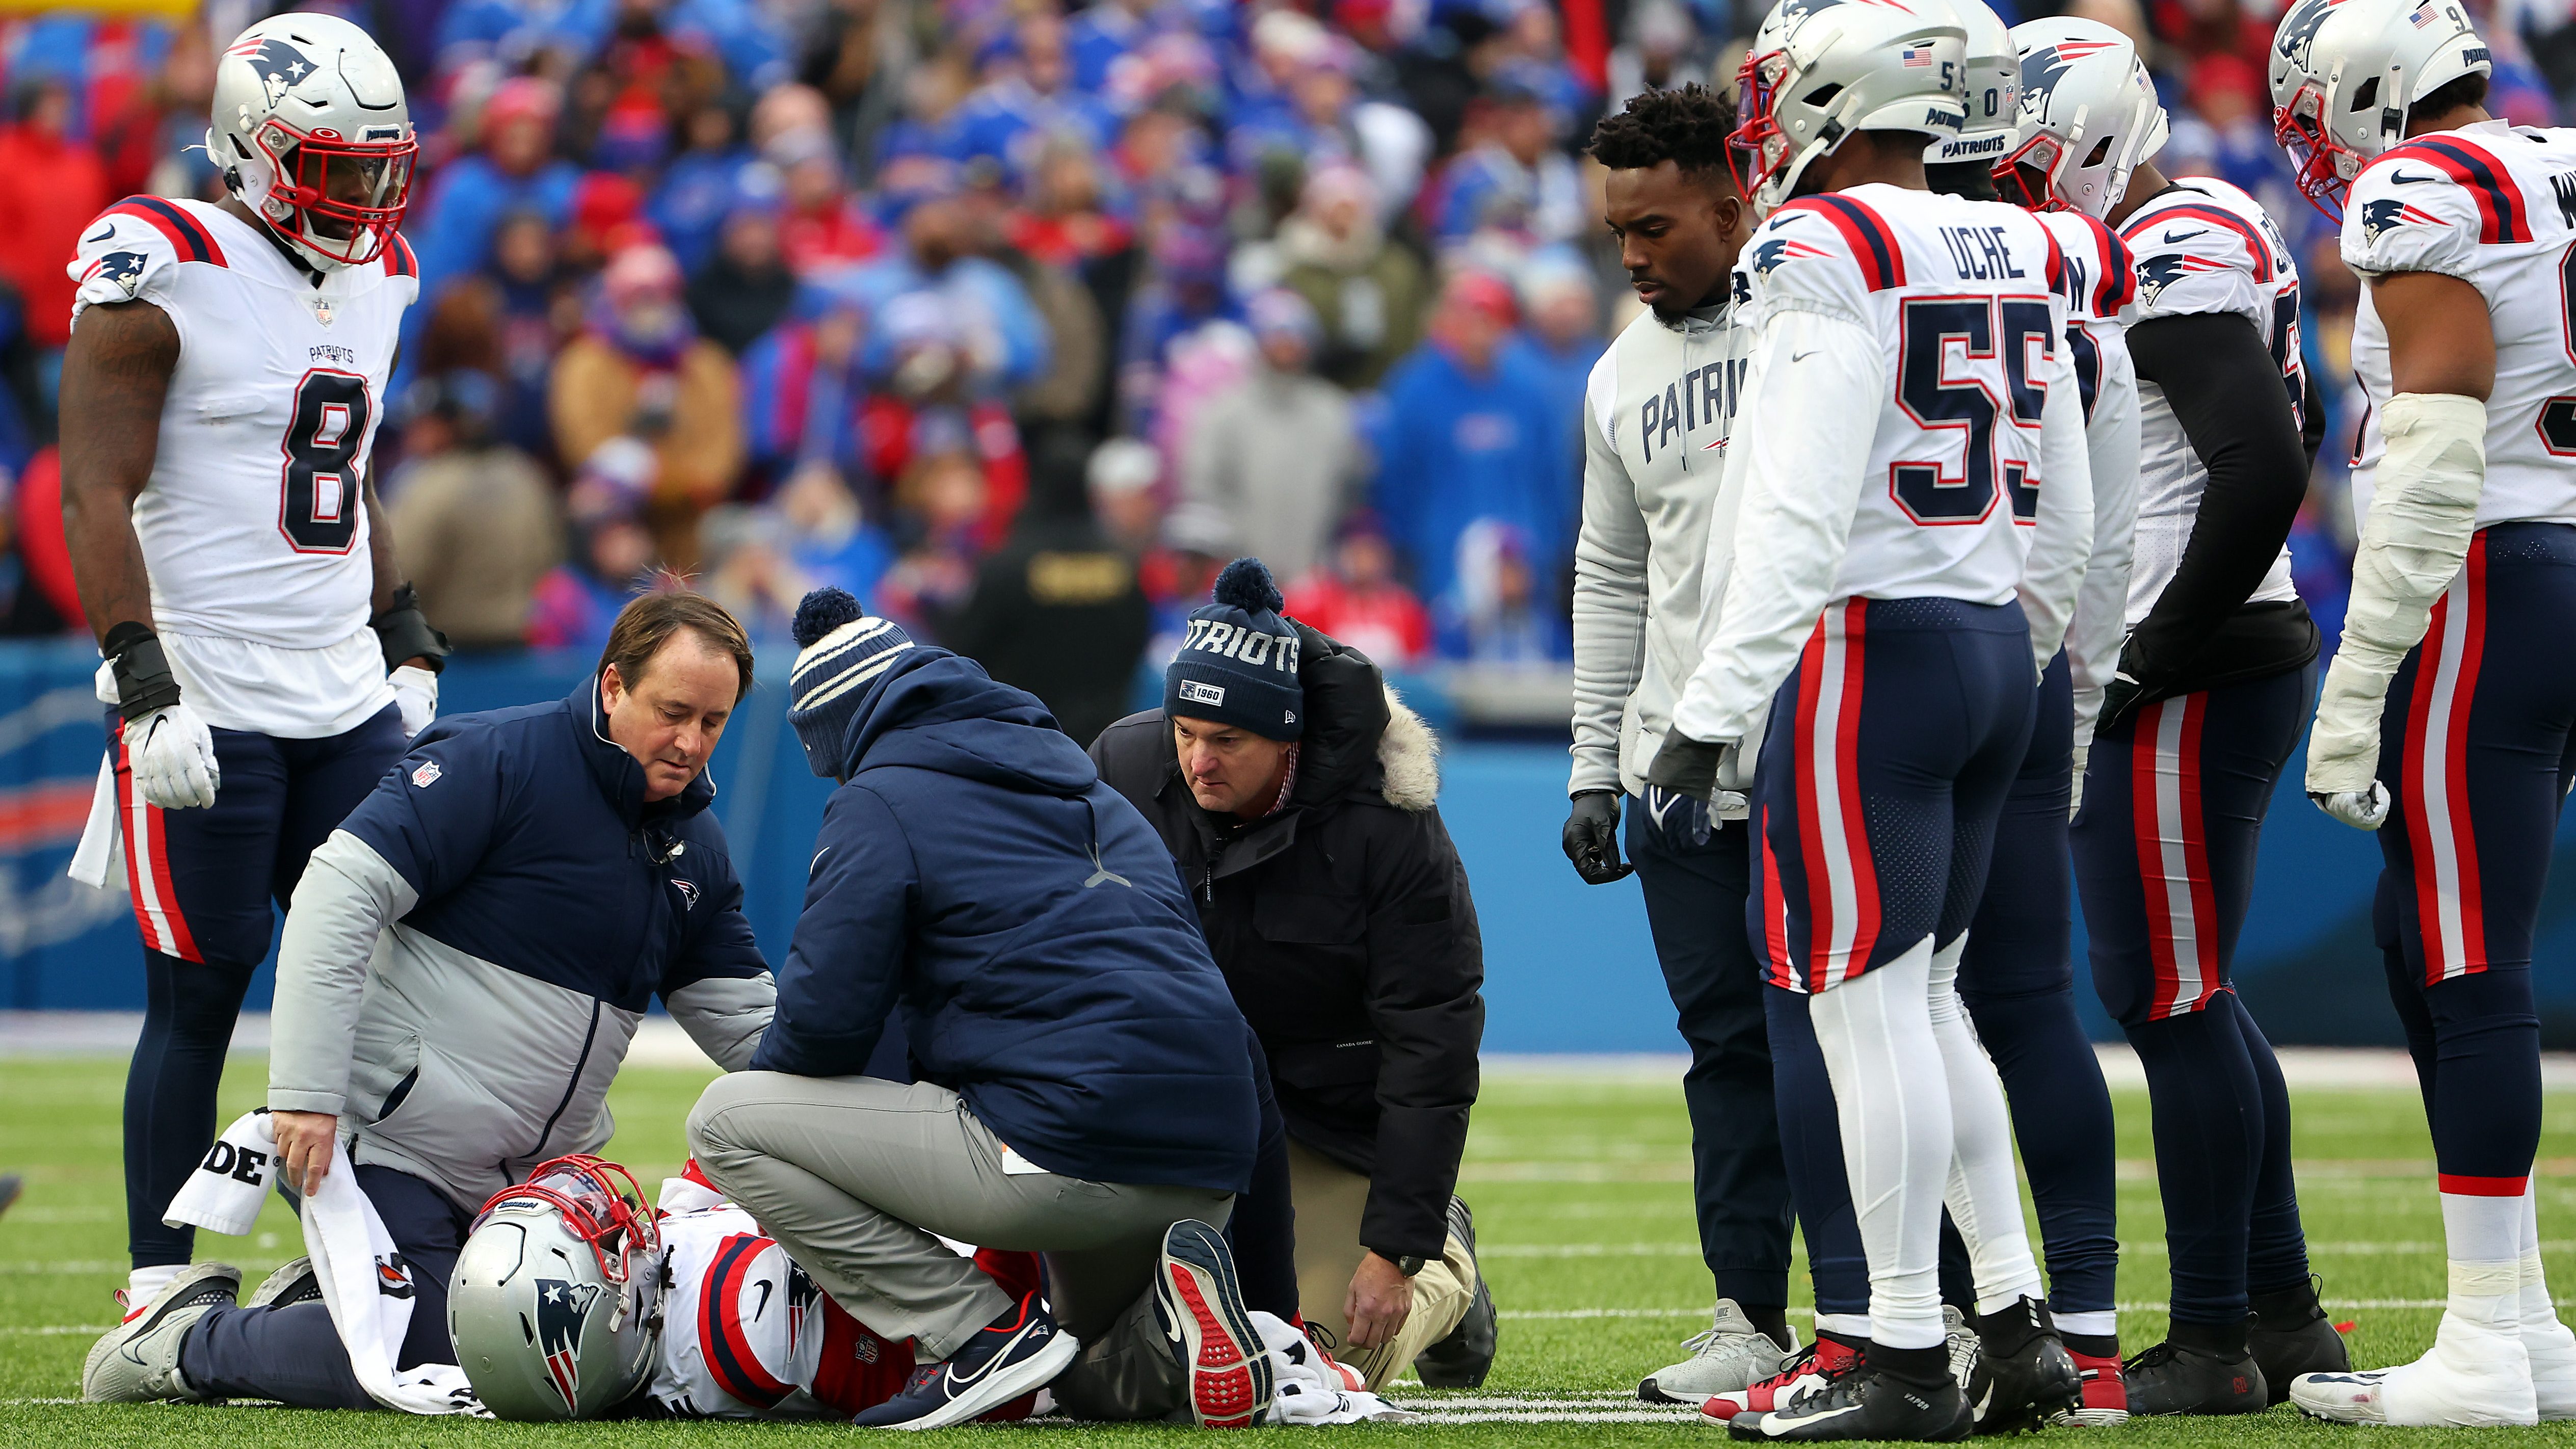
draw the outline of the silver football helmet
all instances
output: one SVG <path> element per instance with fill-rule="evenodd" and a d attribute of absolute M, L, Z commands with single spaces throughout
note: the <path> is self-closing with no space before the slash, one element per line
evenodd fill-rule
<path fill-rule="evenodd" d="M 1911 131 L 1935 137 L 1956 134 L 1965 120 L 1965 29 L 1944 0 L 1832 0 L 1779 0 L 1764 20 L 1738 73 L 1740 126 L 1730 139 L 1730 158 L 1740 189 L 1758 216 L 1765 216 L 1793 196 L 1807 167 L 1858 130 Z"/>
<path fill-rule="evenodd" d="M 2159 152 L 2168 139 L 2168 122 L 2147 69 L 2130 40 L 2111 26 L 2085 19 L 2059 17 L 2026 22 L 2009 32 L 2021 55 L 2021 143 L 1995 166 L 1996 183 L 2003 198 L 2037 211 L 2062 205 L 2102 220 L 2123 196 L 2134 168 Z"/>
<path fill-rule="evenodd" d="M 292 248 L 317 270 L 371 263 L 390 245 L 407 206 L 417 145 L 400 75 L 387 54 L 363 29 L 334 16 L 298 12 L 275 16 L 252 25 L 218 56 L 206 149 L 228 185 Z"/>
<path fill-rule="evenodd" d="M 2403 141 L 2408 110 L 2440 87 L 2467 74 L 2492 75 L 2492 55 L 2458 0 L 2298 0 L 2281 19 L 2271 49 L 2269 84 L 2275 111 L 2275 136 L 2298 164 L 2298 188 L 2328 217 L 2339 219 L 2343 195 L 2368 162 Z"/>
<path fill-rule="evenodd" d="M 459 1363 L 481 1402 L 500 1420 L 539 1421 L 595 1418 L 630 1397 L 652 1372 L 659 1341 L 666 1264 L 654 1218 L 631 1174 L 622 1166 L 583 1154 L 541 1163 L 527 1182 L 496 1193 L 483 1207 L 460 1254 L 449 1288 L 449 1325 Z"/>
<path fill-rule="evenodd" d="M 1984 0 L 1947 0 L 1966 32 L 1963 102 L 1967 117 L 1958 134 L 1938 136 L 1922 157 L 1928 166 L 1975 160 L 1993 161 L 2010 152 L 2018 132 L 2021 84 L 2019 59 L 2009 30 Z"/>

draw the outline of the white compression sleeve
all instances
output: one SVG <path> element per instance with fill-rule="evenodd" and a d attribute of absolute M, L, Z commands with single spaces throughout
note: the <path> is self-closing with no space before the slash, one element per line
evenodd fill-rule
<path fill-rule="evenodd" d="M 2381 718 L 2390 681 L 2404 656 L 2423 638 L 2432 604 L 2457 576 L 2467 555 L 2483 483 L 2486 407 L 2479 399 L 2459 395 L 2401 394 L 2391 398 L 2380 417 L 2385 446 L 2357 554 L 2342 641 L 2327 671 L 2309 747 L 2305 789 L 2319 795 L 2368 790 L 2376 775 Z"/>
<path fill-rule="evenodd" d="M 1938 1240 L 1942 1193 L 1953 1151 L 1953 1131 L 1941 1052 L 1934 1039 L 1928 1009 L 1932 943 L 1928 935 L 1895 959 L 1814 995 L 1810 1013 L 1835 1097 L 1850 1193 L 1871 1272 L 1870 1324 L 1872 1341 L 1894 1349 L 1930 1348 L 1945 1341 L 1938 1282 Z"/>
<path fill-rule="evenodd" d="M 1947 1084 L 1953 1128 L 1953 1158 L 1943 1198 L 1970 1254 L 1980 1314 L 1997 1312 L 2022 1297 L 2046 1298 L 2022 1213 L 2009 1111 L 2000 1080 L 1955 987 L 1968 936 L 1963 934 L 1931 956 L 1928 1009 Z"/>
<path fill-rule="evenodd" d="M 2065 347 L 2060 347 L 2049 377 L 2042 418 L 2039 512 L 2030 543 L 2019 593 L 2029 625 L 2035 676 L 2043 671 L 2065 640 L 2095 540 L 2096 526 L 2090 456 L 2078 388 Z"/>

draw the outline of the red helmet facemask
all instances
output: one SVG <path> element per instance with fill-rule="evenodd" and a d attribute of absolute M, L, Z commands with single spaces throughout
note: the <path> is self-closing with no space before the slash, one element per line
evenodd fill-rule
<path fill-rule="evenodd" d="M 377 259 L 391 243 L 406 211 L 418 143 L 414 140 L 351 141 L 326 128 L 305 133 L 273 117 L 256 132 L 255 140 L 275 169 L 264 218 L 283 235 L 318 254 L 349 265 L 363 265 Z"/>
<path fill-rule="evenodd" d="M 2054 193 L 2055 178 L 2066 157 L 2066 145 L 2056 136 L 2043 132 L 2036 134 L 2019 149 L 1995 163 L 1990 172 L 2000 199 L 2031 211 L 2039 212 L 2071 209 Z M 2035 188 L 2030 179 L 2035 174 L 2043 179 Z"/>
<path fill-rule="evenodd" d="M 2350 181 L 2341 174 L 2339 158 L 2347 155 L 2361 160 L 2358 153 L 2336 141 L 2325 129 L 2326 97 L 2314 84 L 2302 84 L 2287 105 L 2275 108 L 2274 140 L 2286 150 L 2296 165 L 2294 180 L 2300 192 L 2329 220 L 2340 225 Z"/>
<path fill-rule="evenodd" d="M 1792 150 L 1775 117 L 1779 82 L 1789 67 L 1785 49 L 1756 54 L 1748 52 L 1737 73 L 1739 125 L 1728 139 L 1728 164 L 1741 194 L 1750 202 L 1762 184 L 1791 162 Z"/>
<path fill-rule="evenodd" d="M 643 1194 L 631 1173 L 625 1166 L 586 1154 L 574 1154 L 539 1163 L 527 1182 L 502 1189 L 487 1200 L 471 1226 L 477 1230 L 503 1205 L 514 1202 L 539 1202 L 559 1210 L 566 1230 L 591 1245 L 604 1278 L 610 1283 L 626 1283 L 628 1255 L 638 1251 L 650 1253 L 659 1248 L 658 1225 L 643 1205 Z"/>

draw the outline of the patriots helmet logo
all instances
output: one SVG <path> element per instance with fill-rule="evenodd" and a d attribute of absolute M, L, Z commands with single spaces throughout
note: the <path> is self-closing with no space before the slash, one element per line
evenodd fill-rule
<path fill-rule="evenodd" d="M 1810 244 L 1786 237 L 1774 237 L 1759 244 L 1755 250 L 1753 265 L 1756 272 L 1766 276 L 1787 260 L 1828 256 L 1827 252 Z"/>
<path fill-rule="evenodd" d="M 2380 198 L 2367 201 L 2361 209 L 2361 221 L 2367 242 L 2373 244 L 2385 233 L 2398 227 L 2410 225 L 2441 225 L 2441 219 L 2412 206 L 2398 198 Z"/>
<path fill-rule="evenodd" d="M 2279 27 L 2276 49 L 2279 55 L 2305 67 L 2305 59 L 2317 32 L 2332 11 L 2343 0 L 2300 0 Z"/>
<path fill-rule="evenodd" d="M 2167 253 L 2148 258 L 2138 264 L 2138 279 L 2141 298 L 2151 303 L 2163 289 L 2179 279 L 2187 271 L 2191 269 L 2189 256 L 2179 253 Z"/>
<path fill-rule="evenodd" d="M 377 1289 L 381 1296 L 397 1299 L 409 1299 L 415 1296 L 410 1265 L 400 1253 L 376 1255 L 375 1264 Z"/>
<path fill-rule="evenodd" d="M 143 253 L 120 251 L 106 254 L 91 265 L 86 278 L 102 278 L 117 285 L 130 298 L 136 295 L 142 277 L 148 265 L 148 258 Z"/>
<path fill-rule="evenodd" d="M 579 1342 L 590 1308 L 602 1290 L 599 1285 L 574 1283 L 562 1280 L 539 1279 L 534 1283 L 537 1291 L 537 1338 L 549 1376 L 570 1413 L 578 1414 Z"/>
<path fill-rule="evenodd" d="M 287 93 L 313 73 L 316 67 L 305 54 L 285 39 L 267 36 L 245 38 L 225 52 L 226 58 L 239 58 L 249 62 L 262 81 L 269 105 L 273 110 Z"/>
<path fill-rule="evenodd" d="M 2044 112 L 2053 89 L 2077 62 L 2113 46 L 2113 41 L 2072 39 L 2035 49 L 2020 61 L 2024 104 Z"/>

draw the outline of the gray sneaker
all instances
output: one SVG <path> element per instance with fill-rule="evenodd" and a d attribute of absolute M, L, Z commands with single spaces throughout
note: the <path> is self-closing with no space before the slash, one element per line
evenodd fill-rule
<path fill-rule="evenodd" d="M 1945 1346 L 1953 1379 L 1964 1391 L 1968 1387 L 1982 1350 L 1981 1338 L 1960 1308 L 1945 1304 L 1942 1309 L 1945 1333 Z"/>
<path fill-rule="evenodd" d="M 1710 1328 L 1684 1341 L 1691 1355 L 1641 1381 L 1637 1394 L 1642 1401 L 1698 1405 L 1717 1395 L 1738 1392 L 1775 1375 L 1793 1353 L 1753 1325 L 1733 1299 L 1719 1299 Z"/>
<path fill-rule="evenodd" d="M 324 1301 L 317 1274 L 309 1257 L 300 1257 L 276 1269 L 241 1303 L 244 1308 L 287 1307 L 302 1303 Z"/>
<path fill-rule="evenodd" d="M 1477 1259 L 1472 1213 L 1465 1201 L 1453 1195 L 1448 1212 L 1448 1231 L 1462 1243 L 1475 1267 L 1477 1281 L 1470 1306 L 1456 1328 L 1445 1338 L 1421 1351 L 1413 1365 L 1424 1386 L 1432 1388 L 1479 1388 L 1490 1371 L 1498 1346 L 1498 1316 L 1480 1263 Z"/>
<path fill-rule="evenodd" d="M 82 1381 L 84 1400 L 97 1403 L 203 1399 L 187 1386 L 179 1371 L 180 1346 L 190 1328 L 214 1308 L 233 1306 L 240 1287 L 240 1269 L 218 1263 L 192 1265 L 172 1281 L 140 1315 L 102 1335 L 86 1357 Z"/>

